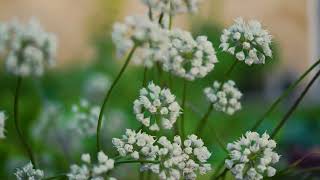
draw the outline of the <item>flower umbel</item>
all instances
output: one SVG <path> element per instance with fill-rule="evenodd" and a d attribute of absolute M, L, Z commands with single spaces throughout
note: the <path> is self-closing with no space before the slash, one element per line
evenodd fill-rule
<path fill-rule="evenodd" d="M 17 21 L 13 21 L 9 23 L 5 23 L 0 25 L 1 33 L 5 37 L 0 38 L 0 51 L 5 57 L 6 61 L 6 65 L 7 71 L 15 75 L 20 76 L 29 76 L 34 75 L 38 76 L 42 75 L 44 71 L 46 66 L 51 66 L 55 64 L 56 46 L 57 42 L 56 38 L 53 34 L 45 32 L 42 28 L 39 22 L 35 19 L 31 19 L 28 24 L 24 25 Z"/>
<path fill-rule="evenodd" d="M 220 46 L 222 50 L 227 52 L 233 55 L 240 61 L 244 61 L 247 65 L 258 64 L 264 64 L 266 57 L 272 57 L 272 52 L 270 46 L 272 39 L 272 37 L 267 30 L 264 30 L 260 22 L 255 20 L 251 20 L 247 23 L 241 18 L 237 18 L 234 24 L 227 29 L 224 30 L 220 38 L 221 42 Z"/>
<path fill-rule="evenodd" d="M 38 169 L 34 169 L 34 168 L 31 162 L 29 163 L 20 169 L 17 169 L 15 173 L 17 180 L 42 180 L 44 177 L 44 173 L 43 171 Z"/>
<path fill-rule="evenodd" d="M 6 130 L 5 129 L 5 125 L 6 117 L 5 112 L 1 111 L 0 112 L 0 139 L 4 139 L 6 137 L 5 134 Z"/>
<path fill-rule="evenodd" d="M 171 129 L 179 116 L 181 112 L 181 107 L 177 102 L 174 95 L 170 91 L 169 89 L 162 89 L 158 86 L 151 82 L 147 88 L 142 88 L 140 91 L 140 98 L 134 101 L 134 112 L 138 121 L 142 123 L 144 126 L 149 127 L 150 130 L 155 131 L 159 131 L 161 127 L 165 129 Z"/>
<path fill-rule="evenodd" d="M 171 43 L 169 45 L 168 51 L 166 56 L 163 62 L 163 69 L 172 73 L 178 76 L 186 79 L 191 81 L 197 78 L 201 78 L 205 77 L 208 73 L 212 71 L 214 67 L 214 64 L 218 62 L 215 51 L 210 41 L 208 41 L 206 36 L 200 36 L 195 39 L 192 36 L 190 32 L 184 31 L 179 29 L 175 29 L 170 32 L 170 39 Z"/>
<path fill-rule="evenodd" d="M 277 153 L 273 151 L 276 146 L 276 142 L 270 138 L 270 137 L 266 132 L 260 137 L 259 133 L 249 131 L 242 137 L 237 141 L 233 143 L 228 144 L 227 148 L 230 153 L 229 158 L 225 162 L 226 167 L 231 170 L 232 174 L 234 175 L 236 179 L 252 179 L 256 180 L 263 179 L 263 177 L 271 177 L 275 175 L 276 169 L 270 166 L 278 162 L 280 157 Z"/>
<path fill-rule="evenodd" d="M 228 81 L 222 84 L 217 81 L 213 83 L 212 87 L 208 87 L 204 89 L 204 93 L 209 101 L 214 106 L 215 110 L 224 112 L 230 115 L 234 114 L 237 111 L 241 109 L 241 104 L 239 100 L 241 99 L 242 95 L 242 94 L 235 86 L 235 82 L 231 80 Z"/>

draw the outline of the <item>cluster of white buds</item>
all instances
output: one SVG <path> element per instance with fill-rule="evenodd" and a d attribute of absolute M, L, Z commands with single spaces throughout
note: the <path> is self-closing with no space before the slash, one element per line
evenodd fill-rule
<path fill-rule="evenodd" d="M 160 162 L 157 164 L 150 164 L 152 163 L 144 164 L 141 168 L 142 171 L 150 170 L 154 173 L 158 174 L 160 179 L 167 179 L 178 180 L 182 177 L 187 180 L 192 179 L 190 180 L 196 179 L 198 171 L 202 175 L 206 173 L 211 170 L 211 165 L 206 162 L 210 158 L 211 154 L 208 150 L 204 145 L 203 141 L 194 135 L 191 135 L 182 143 L 180 136 L 175 136 L 173 142 L 170 142 L 167 138 L 163 136 L 158 139 L 157 144 L 158 148 L 159 146 L 159 151 L 157 152 L 157 156 L 156 160 Z"/>
<path fill-rule="evenodd" d="M 6 136 L 5 137 L 5 133 L 6 129 L 5 131 L 5 125 L 6 117 L 5 112 L 1 111 L 0 112 L 0 139 L 4 139 Z"/>
<path fill-rule="evenodd" d="M 17 180 L 40 180 L 44 179 L 44 173 L 43 171 L 38 169 L 34 169 L 34 168 L 31 162 L 29 162 L 29 163 L 20 169 L 17 169 L 15 173 Z"/>
<path fill-rule="evenodd" d="M 109 88 L 111 84 L 110 78 L 102 73 L 95 73 L 91 75 L 90 75 L 88 79 L 85 81 L 84 86 L 84 92 L 86 99 L 87 99 L 91 102 L 98 103 L 104 97 L 105 93 Z"/>
<path fill-rule="evenodd" d="M 69 128 L 74 131 L 83 136 L 91 136 L 96 134 L 96 130 L 100 111 L 100 107 L 95 105 L 91 105 L 88 101 L 83 99 L 84 100 L 81 100 L 79 105 L 73 105 L 72 107 L 73 117 L 69 125 Z"/>
<path fill-rule="evenodd" d="M 207 98 L 210 102 L 214 106 L 215 110 L 224 112 L 230 115 L 232 115 L 237 111 L 241 109 L 241 105 L 240 100 L 242 96 L 242 94 L 235 86 L 235 82 L 231 80 L 228 81 L 222 84 L 216 81 L 214 82 L 212 87 L 208 87 L 204 89 L 204 93 Z"/>
<path fill-rule="evenodd" d="M 70 171 L 67 175 L 69 180 L 104 180 L 107 173 L 114 168 L 114 160 L 109 158 L 104 152 L 100 151 L 97 156 L 98 162 L 97 164 L 92 164 L 92 162 L 90 154 L 82 154 L 81 159 L 83 163 L 81 166 L 75 164 L 70 166 Z M 116 179 L 112 177 L 108 177 L 109 180 L 116 180 Z"/>
<path fill-rule="evenodd" d="M 227 52 L 233 55 L 240 61 L 244 61 L 247 65 L 258 64 L 264 64 L 266 57 L 272 57 L 272 51 L 270 47 L 271 42 L 272 38 L 268 31 L 263 29 L 261 23 L 255 20 L 252 20 L 247 23 L 241 18 L 237 18 L 232 26 L 224 30 L 221 36 L 221 46 L 222 50 Z"/>
<path fill-rule="evenodd" d="M 164 13 L 172 15 L 176 15 L 177 14 L 191 12 L 189 13 L 194 13 L 198 11 L 198 7 L 200 2 L 200 0 L 140 0 L 149 7 L 153 12 Z"/>
<path fill-rule="evenodd" d="M 9 23 L 0 24 L 0 33 L 3 37 L 0 38 L 0 53 L 4 55 L 6 60 L 6 67 L 7 71 L 15 75 L 20 76 L 29 76 L 33 75 L 38 76 L 42 75 L 46 67 L 47 66 L 51 66 L 55 64 L 56 46 L 56 38 L 53 34 L 45 32 L 38 21 L 34 19 L 31 19 L 28 24 L 24 25 L 17 21 L 13 21 Z"/>
<path fill-rule="evenodd" d="M 128 129 L 127 128 L 125 135 L 122 136 L 122 139 L 114 138 L 113 137 L 112 142 L 114 146 L 117 150 L 120 156 L 125 157 L 125 156 L 129 156 L 134 159 L 146 159 L 151 160 L 155 158 L 158 150 L 158 147 L 154 146 L 155 141 L 154 137 L 149 135 L 144 132 L 138 131 L 140 132 L 135 132 L 134 130 Z"/>
<path fill-rule="evenodd" d="M 159 131 L 161 127 L 165 129 L 171 129 L 179 116 L 181 112 L 181 107 L 177 102 L 174 95 L 170 91 L 169 89 L 162 89 L 158 86 L 151 82 L 147 88 L 142 88 L 140 91 L 140 98 L 134 101 L 134 112 L 138 121 L 142 123 L 144 126 L 149 127 L 150 130 L 155 131 Z"/>
<path fill-rule="evenodd" d="M 276 169 L 270 166 L 278 162 L 280 157 L 277 153 L 273 151 L 276 146 L 276 142 L 270 138 L 268 134 L 264 133 L 261 137 L 258 133 L 254 132 L 248 132 L 237 141 L 233 143 L 228 144 L 227 148 L 230 153 L 230 159 L 225 160 L 226 167 L 231 170 L 232 174 L 234 175 L 236 179 L 246 179 L 259 180 L 264 178 L 262 177 L 273 177 L 276 173 Z"/>
<path fill-rule="evenodd" d="M 210 41 L 208 41 L 206 36 L 200 36 L 195 39 L 192 36 L 190 32 L 184 31 L 179 29 L 171 30 L 169 36 L 171 43 L 169 44 L 168 51 L 163 62 L 163 69 L 172 73 L 178 76 L 186 79 L 191 81 L 197 78 L 201 78 L 205 77 L 208 73 L 212 71 L 214 67 L 214 64 L 218 62 L 215 51 Z"/>
<path fill-rule="evenodd" d="M 168 41 L 168 32 L 160 27 L 158 23 L 152 21 L 146 16 L 127 16 L 124 23 L 116 23 L 113 28 L 112 38 L 117 50 L 117 54 L 120 58 L 127 54 L 130 49 L 136 47 L 135 53 L 133 55 L 132 60 L 137 64 L 142 64 L 146 67 L 152 67 L 156 61 L 157 62 L 162 61 L 164 53 L 167 47 Z"/>

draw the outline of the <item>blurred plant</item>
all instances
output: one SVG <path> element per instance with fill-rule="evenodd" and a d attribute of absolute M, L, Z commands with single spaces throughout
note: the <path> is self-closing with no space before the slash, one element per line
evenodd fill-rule
<path fill-rule="evenodd" d="M 4 112 L 2 111 L 0 111 L 0 139 L 4 139 L 5 137 L 5 126 L 6 116 Z"/>

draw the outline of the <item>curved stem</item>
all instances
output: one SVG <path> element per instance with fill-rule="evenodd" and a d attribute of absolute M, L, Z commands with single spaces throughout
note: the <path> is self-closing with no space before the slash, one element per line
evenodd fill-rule
<path fill-rule="evenodd" d="M 297 86 L 315 67 L 320 64 L 320 59 L 315 63 L 306 71 L 292 84 L 290 86 L 282 95 L 277 98 L 266 112 L 256 121 L 254 125 L 251 129 L 251 131 L 256 131 L 258 128 L 262 123 L 265 119 L 265 118 L 269 116 L 281 101 L 289 95 Z"/>
<path fill-rule="evenodd" d="M 183 140 L 185 137 L 185 122 L 184 124 L 185 116 L 185 111 L 186 113 L 185 108 L 186 101 L 187 89 L 187 81 L 185 78 L 183 81 L 183 89 L 182 102 L 182 106 L 181 104 L 183 111 L 182 115 L 181 113 L 180 126 L 181 126 L 180 129 L 180 135 Z"/>
<path fill-rule="evenodd" d="M 271 136 L 271 138 L 274 138 L 287 121 L 292 114 L 296 109 L 303 99 L 311 87 L 319 76 L 320 74 L 320 68 L 319 70 L 314 76 L 308 84 L 304 90 L 295 102 L 291 107 L 289 110 L 284 116 L 272 133 Z"/>
<path fill-rule="evenodd" d="M 26 150 L 29 157 L 31 161 L 31 162 L 35 168 L 37 168 L 31 147 L 30 146 L 27 142 L 24 135 L 23 136 L 22 132 L 20 128 L 19 119 L 19 99 L 21 87 L 22 81 L 22 77 L 19 76 L 17 80 L 17 82 L 14 99 L 14 108 L 13 106 L 14 112 L 14 120 L 15 128 L 19 137 L 19 138 L 25 149 Z"/>
<path fill-rule="evenodd" d="M 224 78 L 223 77 L 223 82 L 224 82 L 228 79 L 235 68 L 239 61 L 237 59 L 230 67 L 226 72 Z"/>
<path fill-rule="evenodd" d="M 200 121 L 197 127 L 196 131 L 195 131 L 197 136 L 201 136 L 203 128 L 204 128 L 208 120 L 208 118 L 211 113 L 213 109 L 213 105 L 211 104 L 210 104 L 208 109 L 204 116 L 203 117 Z"/>
<path fill-rule="evenodd" d="M 126 164 L 137 163 L 150 163 L 155 164 L 159 163 L 159 161 L 155 161 L 145 160 L 122 160 L 124 161 L 119 161 L 115 162 L 115 166 L 122 164 Z"/>
<path fill-rule="evenodd" d="M 130 52 L 124 64 L 116 78 L 108 91 L 105 97 L 101 107 L 98 120 L 97 131 L 96 140 L 97 148 L 97 152 L 99 152 L 101 148 L 100 143 L 100 134 L 102 122 L 103 113 L 105 109 L 106 104 L 108 101 L 113 90 L 117 84 L 119 80 L 123 74 L 127 67 L 137 47 L 138 46 L 134 46 Z"/>

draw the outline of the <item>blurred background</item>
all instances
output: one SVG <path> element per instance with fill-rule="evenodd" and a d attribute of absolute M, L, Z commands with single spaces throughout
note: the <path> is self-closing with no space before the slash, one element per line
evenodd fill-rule
<path fill-rule="evenodd" d="M 79 162 L 80 153 L 95 151 L 95 136 L 77 137 L 67 125 L 73 120 L 72 106 L 79 103 L 81 99 L 86 99 L 93 105 L 100 105 L 105 92 L 123 64 L 123 60 L 116 59 L 111 36 L 112 26 L 114 22 L 123 20 L 125 16 L 146 13 L 147 9 L 137 0 L 57 0 L 53 1 L 35 0 L 0 0 L 0 21 L 8 21 L 17 18 L 25 21 L 32 17 L 38 18 L 46 30 L 57 34 L 59 41 L 57 66 L 41 78 L 29 78 L 24 80 L 21 101 L 21 119 L 24 133 L 32 143 L 37 159 L 48 175 L 68 171 L 69 164 Z M 252 126 L 257 119 L 265 112 L 274 99 L 320 57 L 320 0 L 241 0 L 203 0 L 199 14 L 178 16 L 174 20 L 174 26 L 190 30 L 195 35 L 207 35 L 217 50 L 221 31 L 232 23 L 236 17 L 241 16 L 247 19 L 258 19 L 274 37 L 273 47 L 274 57 L 268 60 L 265 65 L 258 65 L 250 67 L 239 65 L 232 75 L 244 95 L 242 110 L 231 117 L 220 113 L 213 113 L 203 138 L 213 152 L 212 162 L 217 165 L 225 156 L 210 132 L 210 128 L 215 127 L 225 143 L 233 141 Z M 285 166 L 311 152 L 320 152 L 320 85 L 319 80 L 279 135 L 279 152 L 283 155 L 280 167 Z M 115 154 L 111 144 L 111 138 L 120 136 L 128 128 L 135 128 L 139 126 L 132 112 L 132 103 L 137 97 L 142 84 L 143 68 L 132 65 L 122 78 L 107 107 L 103 133 L 105 151 L 111 155 Z M 12 116 L 13 95 L 16 79 L 5 72 L 3 62 L 1 59 L 0 78 L 0 110 L 5 110 L 9 116 L 6 125 L 8 139 L 0 140 L 0 179 L 13 179 L 14 169 L 23 165 L 28 161 L 13 127 Z M 219 63 L 211 74 L 203 80 L 199 80 L 190 84 L 186 113 L 187 132 L 192 133 L 195 126 L 207 109 L 208 104 L 202 92 L 203 88 L 211 84 L 213 80 L 220 79 L 234 59 L 227 54 L 218 53 Z M 303 82 L 295 92 L 290 95 L 265 122 L 258 132 L 270 132 L 299 94 L 307 81 Z M 320 157 L 315 155 L 308 158 L 303 162 L 300 168 L 320 166 Z M 119 173 L 114 176 L 124 179 L 137 175 L 136 167 L 124 167 L 128 174 Z M 182 92 L 182 80 L 175 77 L 173 91 L 180 99 Z M 147 79 L 157 81 L 157 74 L 150 71 Z M 316 173 L 311 175 L 314 178 L 320 178 Z M 311 174 L 302 174 L 304 178 Z"/>

